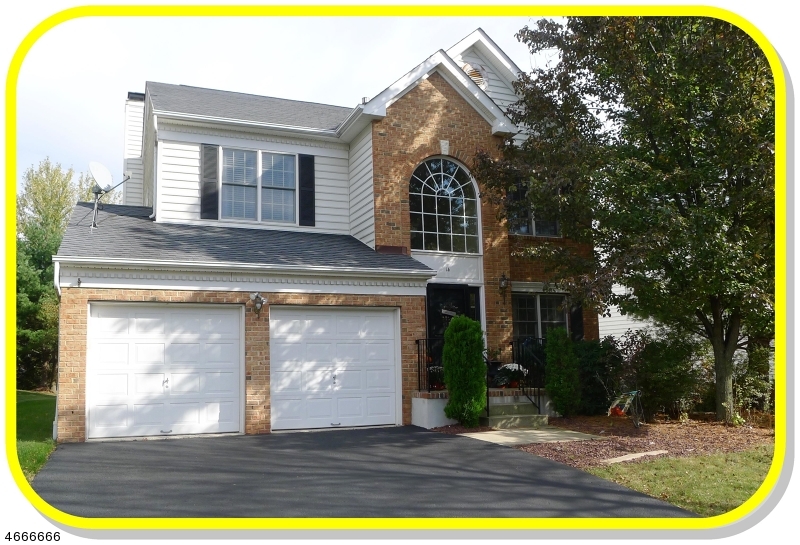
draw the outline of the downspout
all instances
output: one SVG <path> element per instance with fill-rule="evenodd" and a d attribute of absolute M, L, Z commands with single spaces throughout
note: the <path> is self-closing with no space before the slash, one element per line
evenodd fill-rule
<path fill-rule="evenodd" d="M 157 178 L 158 170 L 158 141 L 157 118 L 156 114 L 153 112 L 154 149 L 153 152 L 153 186 L 152 190 L 153 198 L 153 211 L 149 218 L 150 219 L 156 219 L 157 209 L 158 182 Z"/>
<path fill-rule="evenodd" d="M 57 366 L 56 385 L 56 398 L 54 418 L 52 429 L 52 437 L 54 441 L 57 441 L 57 432 L 58 410 L 59 401 L 58 374 L 59 371 Z M 59 317 L 60 315 L 60 302 L 61 298 L 60 279 L 60 261 L 54 261 L 54 282 L 59 301 Z M 57 346 L 60 346 L 60 327 L 57 328 Z M 58 358 L 56 361 L 58 366 Z"/>

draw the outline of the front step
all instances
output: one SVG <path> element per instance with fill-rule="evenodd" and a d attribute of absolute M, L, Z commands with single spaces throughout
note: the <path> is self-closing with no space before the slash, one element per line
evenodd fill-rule
<path fill-rule="evenodd" d="M 496 429 L 535 429 L 548 425 L 548 416 L 536 414 L 519 414 L 517 415 L 494 415 L 489 417 L 481 416 L 479 420 L 481 426 L 487 426 Z M 494 406 L 491 410 L 494 411 Z"/>
<path fill-rule="evenodd" d="M 490 403 L 489 407 L 491 416 L 520 415 L 538 415 L 539 413 L 537 407 L 530 402 L 519 403 L 514 403 L 494 404 Z"/>

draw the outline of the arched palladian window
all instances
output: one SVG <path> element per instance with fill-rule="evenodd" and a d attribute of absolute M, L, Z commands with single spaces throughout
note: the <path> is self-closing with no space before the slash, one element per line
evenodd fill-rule
<path fill-rule="evenodd" d="M 409 188 L 409 203 L 411 219 L 411 248 L 417 250 L 425 250 L 479 254 L 478 200 L 471 177 L 465 168 L 454 162 L 444 158 L 433 158 L 425 161 L 417 167 L 411 178 Z"/>

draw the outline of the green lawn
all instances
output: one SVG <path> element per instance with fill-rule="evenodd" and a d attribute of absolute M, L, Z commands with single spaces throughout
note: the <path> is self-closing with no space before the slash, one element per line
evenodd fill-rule
<path fill-rule="evenodd" d="M 22 391 L 17 390 L 17 448 L 20 464 L 27 479 L 31 481 L 47 460 L 49 456 L 55 448 L 55 444 L 52 438 L 52 427 L 55 413 L 56 395 L 43 393 Z"/>
<path fill-rule="evenodd" d="M 623 463 L 589 469 L 590 473 L 660 499 L 703 516 L 716 516 L 735 509 L 752 496 L 766 478 L 773 457 L 773 445 L 764 445 L 754 449 L 736 453 L 676 458 L 663 458 L 639 463 Z"/>

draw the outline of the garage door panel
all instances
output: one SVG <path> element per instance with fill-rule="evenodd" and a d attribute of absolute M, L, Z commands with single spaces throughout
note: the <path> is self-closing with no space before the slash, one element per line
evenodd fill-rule
<path fill-rule="evenodd" d="M 145 308 L 132 304 L 92 304 L 88 334 L 87 384 L 88 438 L 152 435 L 163 435 L 168 432 L 185 434 L 241 431 L 241 365 L 239 333 L 241 309 L 229 307 L 221 310 L 199 307 L 149 306 Z"/>
<path fill-rule="evenodd" d="M 329 397 L 324 398 L 311 398 L 306 401 L 307 412 L 308 418 L 326 418 L 330 419 L 333 415 L 333 400 Z"/>
<path fill-rule="evenodd" d="M 170 380 L 169 384 L 171 389 L 171 394 L 198 394 L 201 392 L 200 381 L 200 373 L 176 373 L 174 372 L 170 374 Z"/>
<path fill-rule="evenodd" d="M 164 335 L 166 331 L 165 318 L 161 313 L 155 313 L 138 312 L 134 314 L 134 333 L 138 335 Z"/>
<path fill-rule="evenodd" d="M 365 388 L 368 390 L 394 390 L 394 370 L 390 368 L 386 368 L 382 369 L 365 369 Z"/>
<path fill-rule="evenodd" d="M 171 343 L 166 350 L 166 357 L 171 363 L 188 364 L 188 363 L 197 364 L 201 362 L 201 343 Z"/>
<path fill-rule="evenodd" d="M 274 393 L 299 392 L 302 388 L 302 371 L 272 371 L 271 388 Z"/>
<path fill-rule="evenodd" d="M 285 366 L 292 367 L 302 363 L 305 358 L 305 349 L 303 344 L 283 341 L 274 341 L 270 339 L 271 349 L 271 367 L 274 369 L 281 369 Z"/>
<path fill-rule="evenodd" d="M 270 354 L 272 429 L 324 428 L 390 424 L 396 423 L 396 343 L 394 310 L 327 308 L 316 307 L 284 309 L 273 306 L 270 310 L 271 349 Z"/>
<path fill-rule="evenodd" d="M 165 343 L 136 343 L 134 349 L 136 365 L 149 364 L 154 364 L 163 365 L 165 362 Z"/>
<path fill-rule="evenodd" d="M 307 342 L 305 348 L 305 356 L 302 361 L 318 364 L 332 363 L 334 356 L 334 347 L 332 343 L 327 343 Z"/>
<path fill-rule="evenodd" d="M 364 362 L 371 364 L 375 363 L 380 364 L 386 364 L 394 361 L 395 358 L 394 345 L 391 341 L 369 341 L 364 343 Z"/>
<path fill-rule="evenodd" d="M 128 404 L 98 404 L 95 408 L 92 424 L 96 427 L 106 429 L 112 428 L 123 429 L 128 426 L 129 417 Z"/>
<path fill-rule="evenodd" d="M 228 342 L 220 342 L 216 343 L 205 343 L 203 351 L 206 357 L 205 363 L 217 366 L 223 365 L 226 366 L 239 367 L 239 348 L 238 343 Z"/>
<path fill-rule="evenodd" d="M 237 374 L 232 372 L 212 371 L 204 373 L 205 380 L 201 383 L 203 386 L 202 391 L 206 394 L 211 394 L 215 395 L 222 394 L 235 394 L 236 390 L 238 386 L 237 381 Z"/>
<path fill-rule="evenodd" d="M 130 347 L 128 343 L 106 342 L 99 342 L 91 349 L 90 358 L 95 366 L 100 367 L 110 367 L 115 368 L 128 365 L 129 359 Z"/>
<path fill-rule="evenodd" d="M 334 372 L 333 368 L 324 368 L 320 369 L 314 369 L 302 372 L 303 391 L 311 393 L 329 391 L 333 388 L 332 377 Z"/>
<path fill-rule="evenodd" d="M 305 416 L 305 398 L 296 397 L 294 398 L 280 398 L 271 400 L 271 410 L 273 417 L 290 426 L 294 423 L 302 422 Z"/>
<path fill-rule="evenodd" d="M 338 363 L 360 363 L 363 359 L 362 343 L 344 342 L 337 342 L 335 345 L 335 361 Z"/>
<path fill-rule="evenodd" d="M 368 417 L 393 416 L 393 398 L 389 396 L 370 396 L 366 398 L 366 409 Z"/>
<path fill-rule="evenodd" d="M 340 369 L 336 371 L 336 389 L 341 391 L 354 390 L 362 390 L 364 386 L 362 379 L 363 370 L 355 369 L 344 370 Z"/>
<path fill-rule="evenodd" d="M 104 308 L 92 307 L 91 317 L 94 331 L 98 336 L 109 335 L 128 335 L 130 321 L 128 312 L 108 307 Z"/>
<path fill-rule="evenodd" d="M 135 426 L 150 425 L 159 425 L 164 421 L 166 404 L 162 402 L 156 402 L 152 403 L 137 403 L 133 405 L 133 423 Z"/>
<path fill-rule="evenodd" d="M 363 338 L 385 338 L 389 339 L 394 337 L 394 321 L 391 315 L 387 316 L 375 315 L 366 320 L 364 325 L 363 334 Z"/>
<path fill-rule="evenodd" d="M 355 397 L 341 397 L 337 398 L 337 416 L 340 418 L 356 418 L 364 416 L 363 399 L 359 396 Z"/>
<path fill-rule="evenodd" d="M 164 394 L 164 385 L 167 377 L 165 373 L 134 373 L 134 394 Z"/>
<path fill-rule="evenodd" d="M 119 395 L 128 396 L 129 377 L 128 373 L 103 373 L 95 376 L 93 387 L 98 395 L 103 396 L 115 396 Z"/>

